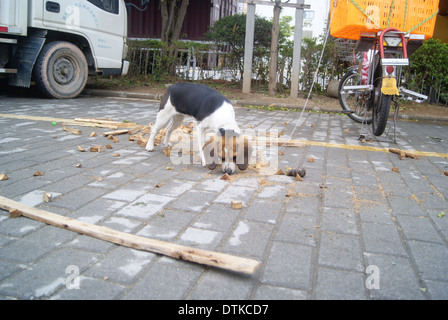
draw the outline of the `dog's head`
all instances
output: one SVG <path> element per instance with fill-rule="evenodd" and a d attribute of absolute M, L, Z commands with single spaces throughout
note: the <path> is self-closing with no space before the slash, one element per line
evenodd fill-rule
<path fill-rule="evenodd" d="M 222 165 L 222 171 L 230 175 L 230 174 L 234 173 L 237 166 L 241 171 L 246 170 L 249 164 L 249 159 L 251 152 L 251 148 L 247 138 L 238 134 L 238 133 L 233 130 L 228 130 L 220 129 L 218 133 L 214 136 L 204 145 L 203 149 L 207 168 L 213 171 L 220 162 Z"/>

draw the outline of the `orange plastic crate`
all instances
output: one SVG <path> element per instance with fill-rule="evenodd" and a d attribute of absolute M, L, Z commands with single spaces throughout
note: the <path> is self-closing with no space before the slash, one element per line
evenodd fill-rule
<path fill-rule="evenodd" d="M 370 19 L 358 8 L 349 0 L 337 0 L 336 8 L 333 6 L 334 0 L 331 0 L 331 14 L 333 16 L 330 28 L 330 32 L 333 37 L 356 40 L 360 39 L 362 32 L 377 32 L 388 27 L 396 28 L 402 31 L 407 32 L 438 11 L 439 0 L 354 0 L 368 15 Z M 411 34 L 421 34 L 425 35 L 425 39 L 431 38 L 434 31 L 436 16 L 412 31 Z M 407 12 L 405 20 L 405 7 L 406 1 L 408 2 Z M 391 17 L 389 22 L 389 15 L 391 12 Z M 391 8 L 393 2 L 392 12 Z"/>

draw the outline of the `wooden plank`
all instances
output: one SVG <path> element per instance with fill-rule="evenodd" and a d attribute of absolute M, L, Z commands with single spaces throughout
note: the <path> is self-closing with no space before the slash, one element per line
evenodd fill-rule
<path fill-rule="evenodd" d="M 106 119 L 86 118 L 75 118 L 74 120 L 78 122 L 90 123 L 99 124 L 105 124 L 117 126 L 119 128 L 133 128 L 138 125 L 136 123 L 126 122 L 122 122 L 111 120 Z"/>
<path fill-rule="evenodd" d="M 117 244 L 140 250 L 148 251 L 176 258 L 210 266 L 247 274 L 252 274 L 259 268 L 260 263 L 255 260 L 233 256 L 228 254 L 204 250 L 180 245 L 130 234 L 114 230 L 110 228 L 83 222 L 36 208 L 28 206 L 7 198 L 0 196 L 0 208 L 8 211 L 19 212 L 26 217 L 55 226 L 73 231 Z"/>
<path fill-rule="evenodd" d="M 118 135 L 125 134 L 129 132 L 129 129 L 120 129 L 122 130 L 117 130 L 105 132 L 104 131 L 103 136 L 111 136 L 109 135 L 113 136 Z"/>

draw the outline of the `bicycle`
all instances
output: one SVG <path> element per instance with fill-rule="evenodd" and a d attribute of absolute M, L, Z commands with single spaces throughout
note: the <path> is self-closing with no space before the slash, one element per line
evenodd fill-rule
<path fill-rule="evenodd" d="M 372 124 L 372 133 L 376 136 L 381 136 L 385 130 L 389 115 L 391 102 L 395 103 L 395 117 L 399 112 L 398 102 L 400 98 L 415 101 L 419 103 L 426 101 L 429 97 L 409 90 L 403 87 L 402 68 L 409 65 L 408 52 L 408 45 L 413 51 L 422 44 L 426 36 L 417 34 L 406 34 L 395 28 L 387 28 L 377 33 L 363 33 L 356 48 L 356 52 L 364 52 L 364 65 L 353 67 L 342 77 L 338 90 L 339 101 L 344 113 L 348 115 L 354 121 L 365 124 Z"/>

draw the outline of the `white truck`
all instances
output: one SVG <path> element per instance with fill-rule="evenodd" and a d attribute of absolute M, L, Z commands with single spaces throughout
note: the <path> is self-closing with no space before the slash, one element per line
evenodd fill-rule
<path fill-rule="evenodd" d="M 0 0 L 0 77 L 9 77 L 9 85 L 23 87 L 30 87 L 32 79 L 36 85 L 46 96 L 54 98 L 74 98 L 82 92 L 86 84 L 88 75 L 126 75 L 130 64 L 126 61 L 127 49 L 127 14 L 124 0 Z"/>

